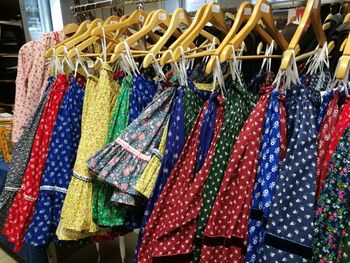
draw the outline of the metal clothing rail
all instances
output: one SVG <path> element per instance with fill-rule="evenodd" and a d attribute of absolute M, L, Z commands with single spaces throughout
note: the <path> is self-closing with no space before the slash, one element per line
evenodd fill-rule
<path fill-rule="evenodd" d="M 271 3 L 271 6 L 273 10 L 283 9 L 287 9 L 301 7 L 306 6 L 307 2 L 307 0 L 291 0 L 293 1 L 288 1 L 273 3 Z M 322 5 L 326 4 L 330 4 L 341 3 L 341 4 L 350 2 L 350 0 L 320 0 L 321 4 Z"/>
<path fill-rule="evenodd" d="M 135 5 L 160 2 L 163 0 L 149 0 L 141 1 L 143 0 L 131 1 L 122 1 L 121 0 L 122 4 L 118 3 L 118 0 L 106 0 L 104 1 L 100 1 L 95 3 L 91 3 L 78 5 L 71 6 L 71 10 L 74 14 L 83 13 L 94 10 L 107 8 L 121 7 L 131 5 Z"/>

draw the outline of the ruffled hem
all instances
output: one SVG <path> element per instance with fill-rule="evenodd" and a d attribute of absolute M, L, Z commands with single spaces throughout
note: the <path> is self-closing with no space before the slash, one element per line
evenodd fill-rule
<path fill-rule="evenodd" d="M 1 195 L 0 202 L 0 232 L 2 232 L 10 209 L 11 205 L 13 202 L 18 191 L 11 191 L 4 189 L 4 190 Z"/>
<path fill-rule="evenodd" d="M 64 240 L 74 240 L 78 239 L 83 238 L 97 232 L 98 228 L 97 224 L 92 221 L 92 183 L 73 177 L 70 183 L 62 209 L 61 217 L 59 225 L 56 233 L 59 239 Z"/>
<path fill-rule="evenodd" d="M 107 183 L 98 180 L 94 182 L 93 189 L 93 204 L 92 202 L 93 210 L 93 219 L 99 226 L 110 227 L 120 226 L 123 225 L 125 216 L 125 211 L 123 207 L 118 207 L 113 204 L 110 200 L 113 193 L 113 187 Z"/>
<path fill-rule="evenodd" d="M 57 192 L 52 190 L 40 190 L 39 195 L 32 221 L 25 237 L 26 242 L 34 246 L 44 246 L 53 241 L 57 243 L 57 238 L 55 233 L 59 223 L 60 219 L 61 210 L 65 199 L 65 193 L 61 192 Z"/>

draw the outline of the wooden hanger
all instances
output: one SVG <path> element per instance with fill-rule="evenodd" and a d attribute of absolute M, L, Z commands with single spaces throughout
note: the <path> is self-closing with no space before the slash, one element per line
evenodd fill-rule
<path fill-rule="evenodd" d="M 48 49 L 44 54 L 45 58 L 48 58 L 52 56 L 53 54 L 54 49 L 56 49 L 61 46 L 68 42 L 76 37 L 80 36 L 81 35 L 86 31 L 87 31 L 90 26 L 91 22 L 90 20 L 86 20 L 81 23 L 78 29 L 74 34 L 74 35 L 70 37 L 65 39 L 59 43 L 57 44 L 53 47 Z"/>
<path fill-rule="evenodd" d="M 92 30 L 97 27 L 101 27 L 103 24 L 104 23 L 102 19 L 97 18 L 90 23 L 92 24 L 88 24 L 89 26 L 89 28 L 82 34 L 78 36 L 73 38 L 69 41 L 64 44 L 68 51 L 69 50 L 85 40 L 89 38 Z M 60 47 L 58 47 L 56 51 L 58 55 L 63 53 L 64 49 L 62 44 Z"/>
<path fill-rule="evenodd" d="M 208 22 L 210 22 L 224 33 L 226 34 L 230 31 L 225 21 L 224 16 L 219 4 L 212 2 L 205 8 L 203 16 L 198 19 L 194 22 L 194 27 L 192 30 L 188 29 L 182 37 L 180 45 L 175 48 L 173 55 L 173 60 L 175 61 L 179 59 L 181 55 L 181 50 L 179 46 L 182 46 L 183 49 L 186 50 L 199 34 L 201 30 L 205 27 Z M 187 36 L 185 34 L 188 32 Z"/>
<path fill-rule="evenodd" d="M 149 52 L 153 54 L 147 54 L 144 59 L 143 64 L 143 68 L 147 68 L 153 60 L 153 57 L 158 54 L 165 44 L 173 34 L 175 30 L 179 28 L 181 24 L 183 24 L 189 27 L 191 25 L 192 21 L 190 16 L 187 12 L 187 11 L 182 8 L 177 8 L 171 16 L 171 18 L 170 23 L 168 28 L 164 34 L 159 40 L 151 49 Z M 211 34 L 203 30 L 199 33 L 203 36 L 208 39 L 212 42 L 215 37 Z"/>
<path fill-rule="evenodd" d="M 77 55 L 77 52 L 81 53 L 82 51 L 91 46 L 95 43 L 101 39 L 101 37 L 97 36 L 90 36 L 90 37 L 77 45 L 76 48 L 72 49 L 69 50 L 67 56 L 68 59 L 71 59 Z M 105 26 L 113 24 L 118 22 L 120 18 L 118 16 L 114 16 L 114 15 L 106 19 L 106 21 L 100 26 Z"/>
<path fill-rule="evenodd" d="M 79 25 L 78 25 L 75 23 L 70 23 L 65 26 L 64 27 L 62 30 L 62 31 L 66 37 L 67 36 L 73 34 L 79 29 Z"/>
<path fill-rule="evenodd" d="M 264 24 L 269 30 L 271 33 L 271 35 L 277 44 L 282 50 L 287 50 L 288 44 L 282 35 L 277 29 L 274 22 L 272 14 L 271 6 L 269 4 L 266 0 L 258 0 L 253 9 L 252 14 L 246 24 L 229 43 L 222 51 L 220 55 L 220 62 L 224 62 L 230 59 L 232 55 L 233 50 L 231 46 L 233 46 L 235 49 L 238 48 L 252 30 L 259 24 L 260 20 L 262 20 Z"/>
<path fill-rule="evenodd" d="M 291 40 L 287 50 L 284 52 L 280 68 L 282 70 L 286 70 L 288 66 L 291 62 L 292 57 L 298 53 L 300 49 L 298 45 L 302 35 L 305 31 L 306 25 L 310 17 L 314 31 L 320 47 L 321 48 L 326 41 L 326 37 L 324 32 L 322 26 L 320 18 L 320 9 L 321 5 L 320 0 L 308 0 L 307 4 L 304 10 L 304 12 L 297 29 L 294 34 Z"/>
<path fill-rule="evenodd" d="M 252 13 L 253 6 L 252 6 L 250 2 L 245 1 L 240 4 L 240 5 L 237 11 L 236 18 L 230 30 L 221 43 L 218 47 L 218 48 L 214 50 L 214 54 L 213 55 L 209 60 L 206 66 L 206 74 L 210 74 L 213 70 L 215 66 L 215 61 L 216 57 L 219 57 L 222 52 L 227 45 L 233 38 L 237 33 L 238 29 L 239 30 L 243 23 L 249 20 Z M 270 44 L 272 42 L 272 38 L 271 37 L 267 32 L 263 30 L 259 24 L 257 24 L 254 28 L 266 43 Z"/>
<path fill-rule="evenodd" d="M 347 74 L 349 73 L 350 59 L 350 32 L 347 38 L 343 54 L 340 58 L 338 63 L 336 72 L 335 76 L 337 80 L 343 80 L 348 78 Z"/>

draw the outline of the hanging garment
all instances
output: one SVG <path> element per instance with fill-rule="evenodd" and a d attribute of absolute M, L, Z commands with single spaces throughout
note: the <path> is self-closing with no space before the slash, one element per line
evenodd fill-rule
<path fill-rule="evenodd" d="M 152 151 L 152 156 L 149 162 L 138 180 L 134 188 L 141 194 L 147 198 L 149 198 L 152 193 L 154 186 L 156 178 L 154 175 L 158 175 L 164 153 L 165 149 L 165 147 L 168 131 L 168 125 L 167 123 L 160 141 L 159 148 Z"/>
<path fill-rule="evenodd" d="M 316 197 L 318 197 L 321 189 L 324 182 L 321 182 L 321 178 L 326 176 L 322 176 L 322 171 L 324 171 L 324 167 L 327 167 L 328 163 L 325 162 L 326 155 L 328 150 L 328 148 L 334 135 L 336 125 L 338 120 L 339 114 L 339 92 L 335 91 L 332 97 L 333 97 L 329 103 L 324 117 L 319 130 L 318 138 L 317 161 L 316 167 L 317 177 L 317 182 Z"/>
<path fill-rule="evenodd" d="M 350 122 L 350 100 L 347 99 L 346 104 L 339 108 L 338 117 L 335 121 L 336 121 L 336 125 L 333 133 L 327 148 L 326 151 L 322 164 L 322 168 L 317 181 L 318 185 L 317 186 L 317 196 L 320 196 L 319 195 L 322 190 L 322 186 L 325 180 L 327 173 L 327 167 L 330 160 L 338 144 L 340 138 L 347 126 Z M 338 113 L 335 110 L 334 114 Z M 332 127 L 329 128 L 332 129 Z"/>
<path fill-rule="evenodd" d="M 281 168 L 271 206 L 271 211 L 267 223 L 266 231 L 264 239 L 263 256 L 262 262 L 310 262 L 312 254 L 311 244 L 313 232 L 312 225 L 314 214 L 314 210 L 316 183 L 317 133 L 317 114 L 320 103 L 320 92 L 314 89 L 300 85 L 293 85 L 287 90 L 286 105 L 289 142 L 285 160 Z"/>
<path fill-rule="evenodd" d="M 69 85 L 66 76 L 62 74 L 59 74 L 50 92 L 40 123 L 36 132 L 30 157 L 23 179 L 21 187 L 16 196 L 11 206 L 7 220 L 3 231 L 3 235 L 8 237 L 9 242 L 15 243 L 14 251 L 18 252 L 24 243 L 24 237 L 26 233 L 33 216 L 35 206 L 38 196 L 41 179 L 45 164 L 50 141 L 54 125 L 59 109 L 61 103 Z"/>
<path fill-rule="evenodd" d="M 203 183 L 203 178 L 207 173 L 207 166 L 210 165 L 213 155 L 214 149 L 223 121 L 224 114 L 223 110 L 224 102 L 223 98 L 213 94 L 209 100 L 202 109 L 191 132 L 182 152 L 176 164 L 169 177 L 163 190 L 160 195 L 148 222 L 145 227 L 141 244 L 138 253 L 138 262 L 156 262 L 160 260 L 168 261 L 171 259 L 167 256 L 174 256 L 178 254 L 174 243 L 184 245 L 187 237 L 187 232 L 183 235 L 176 235 L 176 241 L 174 237 L 173 242 L 163 242 L 162 237 L 165 229 L 169 226 L 173 226 L 171 217 L 183 210 L 190 198 L 196 196 L 195 192 L 198 179 Z M 198 174 L 195 173 L 201 125 L 206 115 L 211 113 L 207 110 L 213 102 L 217 107 L 215 125 L 215 129 L 211 145 L 206 158 L 206 162 Z M 183 261 L 181 257 L 187 255 L 181 255 L 178 257 L 171 257 L 176 261 Z M 186 251 L 188 254 L 190 251 Z"/>
<path fill-rule="evenodd" d="M 175 97 L 169 119 L 168 131 L 166 143 L 166 147 L 159 174 L 153 174 L 156 178 L 152 193 L 149 199 L 143 216 L 142 223 L 140 228 L 137 246 L 135 250 L 134 261 L 136 263 L 138 255 L 138 250 L 141 244 L 144 228 L 146 225 L 162 190 L 167 181 L 170 174 L 185 144 L 185 142 L 193 126 L 198 114 L 207 98 L 208 98 L 210 93 L 196 89 L 192 81 L 188 81 L 188 87 L 181 87 L 177 88 Z"/>
<path fill-rule="evenodd" d="M 114 186 L 116 190 L 111 198 L 112 202 L 134 206 L 138 206 L 138 200 L 140 196 L 134 187 L 150 159 L 150 156 L 153 149 L 159 146 L 160 140 L 166 124 L 171 106 L 172 101 L 174 97 L 175 88 L 168 88 L 164 91 L 155 97 L 152 103 L 144 110 L 142 114 L 129 125 L 120 135 L 117 139 L 103 148 L 88 159 L 89 168 L 99 179 L 107 182 Z"/>
<path fill-rule="evenodd" d="M 245 257 L 245 262 L 250 263 L 260 262 L 263 242 L 267 218 L 269 217 L 272 198 L 274 194 L 276 182 L 278 180 L 279 168 L 279 164 L 281 159 L 281 144 L 286 142 L 286 130 L 281 127 L 281 119 L 286 119 L 285 112 L 283 108 L 281 111 L 281 106 L 284 108 L 284 104 L 282 106 L 280 101 L 284 99 L 278 90 L 272 91 L 267 110 L 263 130 L 262 145 L 259 157 L 257 173 L 253 192 L 248 230 L 247 251 Z M 285 145 L 282 149 L 286 149 Z"/>
<path fill-rule="evenodd" d="M 328 173 L 317 204 L 314 228 L 315 232 L 313 242 L 313 256 L 314 262 L 339 262 L 342 255 L 342 249 L 344 245 L 345 232 L 349 221 L 349 215 L 350 165 L 350 127 L 347 127 L 340 140 L 335 152 L 332 157 L 328 166 Z"/>
<path fill-rule="evenodd" d="M 329 104 L 332 100 L 334 96 L 334 92 L 331 90 L 329 91 L 327 91 L 322 97 L 322 101 L 319 113 L 317 119 L 317 130 L 320 132 L 321 127 L 323 119 L 327 115 L 327 111 Z"/>
<path fill-rule="evenodd" d="M 196 232 L 196 238 L 194 254 L 194 262 L 199 262 L 201 241 L 203 237 L 203 233 L 206 225 L 217 194 L 219 190 L 233 147 L 235 141 L 244 123 L 248 117 L 257 100 L 257 96 L 249 92 L 242 86 L 237 82 L 227 88 L 235 92 L 231 95 L 225 105 L 225 115 L 223 127 L 220 133 L 217 145 L 215 148 L 215 152 L 212 165 L 207 179 L 204 186 L 203 199 L 201 202 L 201 207 L 198 219 L 198 224 Z"/>
<path fill-rule="evenodd" d="M 255 179 L 262 136 L 262 130 L 272 87 L 268 87 L 261 91 L 264 95 L 261 96 L 256 106 L 247 120 L 238 136 L 231 154 L 229 162 L 221 185 L 205 229 L 202 242 L 203 246 L 201 250 L 200 262 L 213 262 L 216 260 L 219 262 L 242 262 L 246 249 L 247 236 L 249 213 L 251 202 L 251 197 Z M 278 112 L 278 98 L 277 100 L 276 107 Z M 280 159 L 276 159 L 277 165 Z"/>
<path fill-rule="evenodd" d="M 40 39 L 36 40 L 33 45 L 29 44 L 29 48 L 25 48 L 19 55 L 23 63 L 20 61 L 18 75 L 16 79 L 16 94 L 14 112 L 14 119 L 12 135 L 12 141 L 17 142 L 24 129 L 34 113 L 46 86 L 46 81 L 48 77 L 50 64 L 51 60 L 44 57 L 44 54 L 46 50 L 62 41 L 65 35 L 61 32 L 47 32 Z M 28 68 L 22 71 L 20 67 L 24 64 L 30 65 L 30 69 L 28 74 Z"/>
<path fill-rule="evenodd" d="M 86 161 L 89 156 L 102 148 L 105 144 L 108 134 L 109 125 L 112 115 L 112 111 L 119 93 L 120 89 L 118 85 L 113 79 L 113 72 L 108 64 L 104 63 L 101 68 L 99 80 L 92 76 L 88 78 L 85 90 L 82 118 L 81 131 L 81 138 L 79 144 L 76 160 L 74 165 L 73 174 L 62 209 L 60 222 L 56 233 L 59 239 L 64 240 L 76 240 L 89 235 L 98 231 L 98 227 L 92 220 L 92 175 L 89 173 Z"/>
<path fill-rule="evenodd" d="M 150 79 L 138 74 L 138 75 L 134 76 L 133 81 L 133 85 L 130 94 L 130 108 L 128 122 L 130 124 L 135 120 L 146 107 L 153 99 L 157 91 L 158 84 L 154 80 Z"/>
<path fill-rule="evenodd" d="M 80 137 L 80 133 L 81 115 L 83 103 L 85 83 L 85 80 L 80 77 L 71 79 L 70 87 L 66 93 L 58 113 L 50 143 L 46 164 L 41 183 L 38 200 L 36 204 L 34 216 L 25 238 L 27 243 L 36 246 L 43 246 L 48 244 L 52 241 L 57 241 L 55 233 L 59 222 L 62 207 L 70 180 L 73 172 L 73 168 Z"/>
<path fill-rule="evenodd" d="M 118 226 L 123 224 L 123 220 L 125 216 L 125 212 L 123 208 L 117 208 L 110 200 L 113 194 L 114 187 L 103 181 L 95 180 L 93 187 L 93 192 L 92 213 L 93 219 L 98 225 L 107 227 Z M 108 144 L 116 139 L 120 134 L 128 125 L 129 103 L 130 91 L 132 87 L 132 76 L 126 76 L 122 82 L 121 91 L 114 109 L 109 129 L 106 143 Z"/>
<path fill-rule="evenodd" d="M 17 193 L 21 186 L 24 174 L 25 174 L 26 168 L 29 161 L 33 143 L 36 132 L 38 127 L 49 95 L 53 84 L 56 78 L 52 77 L 49 77 L 47 81 L 47 90 L 40 102 L 31 120 L 28 124 L 20 138 L 14 147 L 12 158 L 7 177 L 5 187 L 0 197 L 0 231 L 2 232 L 3 227 L 5 223 L 11 205 Z"/>

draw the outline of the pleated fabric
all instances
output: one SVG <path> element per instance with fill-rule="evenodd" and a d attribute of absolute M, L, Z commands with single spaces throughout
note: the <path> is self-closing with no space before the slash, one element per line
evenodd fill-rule
<path fill-rule="evenodd" d="M 12 161 L 10 165 L 4 189 L 0 197 L 0 231 L 2 232 L 10 207 L 17 193 L 21 186 L 22 182 L 30 156 L 36 132 L 38 127 L 53 84 L 56 78 L 53 77 L 49 77 L 47 81 L 47 85 L 46 90 L 34 113 L 32 118 L 24 130 L 18 141 L 15 145 L 13 151 L 12 157 Z"/>
<path fill-rule="evenodd" d="M 317 204 L 316 214 L 314 226 L 315 232 L 313 243 L 313 256 L 314 262 L 339 262 L 342 257 L 342 250 L 345 244 L 345 235 L 349 220 L 350 182 L 350 127 L 348 127 L 343 134 L 328 166 L 328 173 Z"/>
<path fill-rule="evenodd" d="M 69 88 L 64 97 L 58 113 L 51 139 L 44 171 L 40 186 L 39 195 L 32 221 L 25 237 L 26 243 L 36 246 L 44 246 L 48 244 L 52 241 L 58 241 L 55 234 L 60 218 L 61 210 L 72 174 L 78 146 L 80 138 L 80 132 L 81 116 L 84 96 L 85 80 L 79 78 L 77 79 L 73 78 Z"/>
<path fill-rule="evenodd" d="M 247 235 L 249 214 L 251 202 L 251 198 L 255 180 L 261 141 L 262 139 L 262 130 L 272 87 L 268 87 L 263 90 L 264 95 L 261 96 L 256 106 L 253 110 L 238 136 L 236 141 L 223 179 L 204 232 L 200 260 L 202 262 L 243 262 L 246 249 Z M 275 109 L 278 111 L 278 97 Z M 279 158 L 275 161 L 278 165 Z"/>
<path fill-rule="evenodd" d="M 92 213 L 93 219 L 98 225 L 111 227 L 118 226 L 123 224 L 123 218 L 125 217 L 125 213 L 124 209 L 118 208 L 112 203 L 111 204 L 110 200 L 113 194 L 113 187 L 107 183 L 99 180 L 94 180 L 93 192 Z M 107 144 L 115 140 L 120 134 L 128 125 L 129 103 L 130 91 L 132 87 L 132 76 L 127 76 L 122 80 L 121 90 L 114 108 L 106 142 Z"/>
<path fill-rule="evenodd" d="M 272 201 L 270 214 L 267 223 L 266 231 L 264 239 L 263 256 L 262 262 L 311 262 L 312 252 L 312 239 L 313 233 L 312 224 L 314 217 L 315 201 L 316 179 L 317 139 L 317 115 L 320 104 L 320 94 L 317 90 L 300 85 L 292 85 L 287 91 L 286 103 L 287 117 L 287 130 L 289 141 L 285 160 L 281 168 L 279 178 L 276 184 L 276 189 Z"/>
<path fill-rule="evenodd" d="M 196 238 L 194 254 L 194 262 L 199 262 L 201 246 L 201 241 L 203 237 L 203 233 L 216 197 L 226 170 L 232 149 L 236 139 L 243 125 L 247 119 L 257 100 L 257 96 L 251 93 L 238 83 L 232 83 L 228 88 L 227 101 L 225 104 L 225 115 L 223 127 L 220 134 L 213 159 L 213 163 L 210 169 L 210 171 L 205 183 L 203 195 L 196 233 Z"/>
<path fill-rule="evenodd" d="M 27 231 L 33 216 L 36 202 L 38 197 L 41 179 L 46 161 L 50 141 L 57 115 L 64 96 L 68 88 L 69 84 L 65 75 L 59 74 L 52 88 L 45 106 L 43 114 L 36 132 L 29 161 L 24 175 L 22 184 L 11 206 L 7 220 L 3 230 L 3 235 L 7 237 L 9 241 L 15 244 L 14 251 L 18 252 L 21 248 L 24 242 L 24 237 Z"/>
<path fill-rule="evenodd" d="M 273 90 L 271 95 L 267 109 L 263 130 L 261 151 L 259 156 L 257 173 L 253 192 L 248 230 L 247 251 L 245 257 L 245 262 L 252 263 L 261 262 L 261 255 L 267 219 L 268 219 L 270 213 L 271 203 L 279 173 L 279 165 L 282 158 L 281 149 L 286 149 L 286 145 L 280 145 L 286 142 L 286 127 L 282 127 L 281 122 L 282 118 L 286 123 L 286 117 L 283 102 L 284 96 L 277 90 Z"/>
<path fill-rule="evenodd" d="M 98 227 L 92 219 L 92 176 L 89 172 L 86 160 L 94 153 L 99 150 L 105 145 L 112 113 L 115 103 L 120 91 L 120 87 L 113 79 L 113 72 L 109 65 L 106 63 L 102 65 L 99 80 L 92 76 L 88 78 L 85 90 L 82 118 L 81 131 L 81 138 L 79 144 L 76 160 L 74 165 L 73 174 L 62 209 L 60 222 L 56 233 L 59 239 L 64 240 L 76 240 L 90 235 L 98 231 Z"/>
<path fill-rule="evenodd" d="M 167 138 L 166 143 L 166 147 L 160 170 L 155 182 L 152 193 L 148 201 L 143 217 L 139 233 L 138 241 L 136 249 L 135 248 L 134 262 L 137 262 L 138 252 L 142 240 L 144 228 L 148 221 L 155 205 L 163 188 L 167 181 L 170 174 L 174 167 L 176 162 L 178 159 L 199 112 L 210 93 L 196 89 L 191 81 L 188 81 L 188 87 L 181 87 L 177 88 L 173 105 L 170 113 Z"/>
<path fill-rule="evenodd" d="M 176 227 L 174 220 L 178 214 L 180 217 L 185 211 L 194 212 L 195 210 L 199 211 L 199 207 L 188 206 L 193 198 L 197 199 L 201 196 L 197 192 L 208 173 L 208 165 L 210 165 L 213 155 L 214 149 L 223 121 L 224 114 L 223 110 L 224 102 L 221 97 L 212 96 L 209 102 L 205 104 L 194 126 L 175 166 L 170 175 L 162 192 L 156 204 L 149 220 L 144 230 L 142 241 L 138 254 L 138 262 L 152 262 L 152 257 L 154 262 L 161 261 L 168 262 L 170 256 L 175 262 L 185 261 L 182 256 L 187 256 L 191 251 L 183 247 L 185 253 L 180 253 L 181 245 L 185 245 L 190 236 L 188 227 L 182 228 L 183 233 L 178 232 L 169 240 L 167 234 L 175 232 L 168 232 L 169 227 Z M 197 151 L 198 153 L 199 140 L 202 122 L 209 104 L 213 103 L 218 104 L 215 123 L 215 130 L 211 144 L 204 164 L 200 172 L 196 174 Z M 192 237 L 196 228 L 192 227 Z"/>

